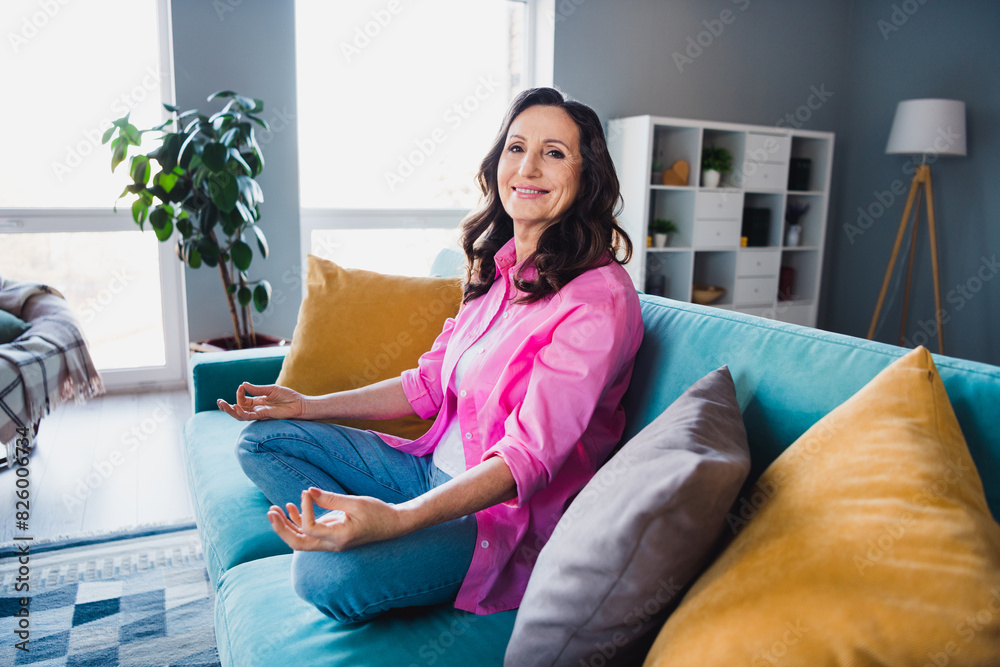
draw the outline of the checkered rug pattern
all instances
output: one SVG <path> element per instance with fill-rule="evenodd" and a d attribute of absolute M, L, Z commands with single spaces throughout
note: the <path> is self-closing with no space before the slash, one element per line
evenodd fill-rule
<path fill-rule="evenodd" d="M 139 667 L 164 665 L 190 667 L 220 665 L 214 635 L 214 593 L 206 571 L 196 530 L 184 531 L 30 554 L 29 652 L 17 649 L 20 600 L 25 594 L 16 589 L 19 565 L 17 556 L 0 559 L 0 665 L 32 665 L 37 667 L 126 665 Z"/>

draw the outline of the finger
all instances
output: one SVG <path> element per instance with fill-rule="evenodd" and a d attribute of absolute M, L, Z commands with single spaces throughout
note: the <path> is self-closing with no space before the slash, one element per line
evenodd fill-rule
<path fill-rule="evenodd" d="M 307 536 L 299 532 L 293 524 L 291 524 L 280 510 L 276 508 L 272 508 L 267 515 L 274 531 L 282 540 L 292 548 L 296 550 L 303 550 L 306 545 Z"/>
<path fill-rule="evenodd" d="M 312 501 L 321 508 L 329 510 L 343 510 L 345 504 L 350 502 L 349 498 L 341 494 L 330 492 L 314 487 L 310 487 L 307 491 Z"/>
<path fill-rule="evenodd" d="M 247 399 L 245 389 L 245 383 L 238 385 L 236 396 L 236 405 L 242 405 L 246 403 Z"/>
<path fill-rule="evenodd" d="M 287 503 L 286 508 L 288 515 L 290 519 L 295 525 L 300 526 L 302 522 L 301 516 L 298 510 L 298 507 L 293 503 Z"/>
<path fill-rule="evenodd" d="M 217 402 L 219 409 L 229 415 L 239 420 L 244 420 L 247 418 L 240 414 L 237 407 L 227 403 L 220 398 Z"/>
<path fill-rule="evenodd" d="M 315 524 L 313 501 L 310 490 L 304 490 L 301 495 L 302 501 L 302 506 L 300 526 L 303 528 L 304 532 L 308 532 Z"/>

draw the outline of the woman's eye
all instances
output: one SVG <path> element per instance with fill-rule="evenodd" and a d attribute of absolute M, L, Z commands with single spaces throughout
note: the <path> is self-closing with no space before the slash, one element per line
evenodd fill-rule
<path fill-rule="evenodd" d="M 509 147 L 508 148 L 508 152 L 522 152 L 522 149 L 520 145 L 513 145 Z"/>
<path fill-rule="evenodd" d="M 561 159 L 565 157 L 563 153 L 559 150 L 553 149 L 554 150 L 550 150 L 548 154 L 559 159 Z"/>

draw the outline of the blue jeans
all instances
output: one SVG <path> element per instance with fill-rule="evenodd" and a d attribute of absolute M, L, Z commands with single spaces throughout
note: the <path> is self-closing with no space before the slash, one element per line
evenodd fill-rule
<path fill-rule="evenodd" d="M 453 603 L 471 563 L 477 537 L 476 516 L 470 515 L 387 541 L 366 544 L 341 552 L 294 552 L 292 564 L 292 583 L 297 594 L 332 618 L 345 623 L 365 621 L 395 607 Z M 270 420 L 249 423 L 237 441 L 236 453 L 243 470 L 272 503 L 284 509 L 286 502 L 300 504 L 302 491 L 312 486 L 335 493 L 371 496 L 393 504 L 410 500 L 451 479 L 434 465 L 430 455 L 421 458 L 392 448 L 370 432 L 318 422 Z"/>

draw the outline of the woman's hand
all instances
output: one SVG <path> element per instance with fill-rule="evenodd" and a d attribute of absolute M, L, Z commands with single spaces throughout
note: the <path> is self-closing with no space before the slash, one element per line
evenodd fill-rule
<path fill-rule="evenodd" d="M 305 411 L 305 397 L 293 390 L 279 385 L 268 385 L 258 386 L 245 382 L 238 386 L 236 404 L 231 405 L 221 399 L 217 401 L 219 408 L 236 419 L 244 421 L 274 419 L 288 419 L 303 418 Z M 254 395 L 248 397 L 247 391 Z"/>
<path fill-rule="evenodd" d="M 286 507 L 288 515 L 275 505 L 268 510 L 268 517 L 274 530 L 292 549 L 299 551 L 327 551 L 338 552 L 370 542 L 392 539 L 410 532 L 405 526 L 401 515 L 394 506 L 372 497 L 342 495 L 311 488 L 302 493 L 302 512 L 291 502 Z M 314 503 L 322 508 L 341 511 L 326 513 L 317 520 L 314 516 Z"/>

